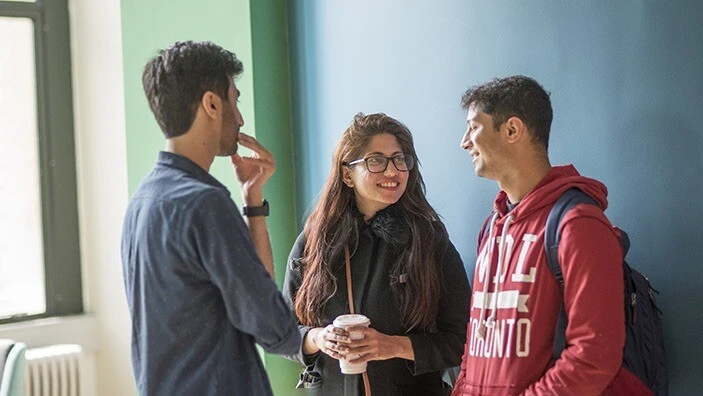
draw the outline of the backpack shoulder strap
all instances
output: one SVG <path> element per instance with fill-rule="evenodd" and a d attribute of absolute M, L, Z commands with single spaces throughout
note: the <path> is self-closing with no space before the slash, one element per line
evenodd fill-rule
<path fill-rule="evenodd" d="M 559 227 L 563 218 L 571 208 L 581 203 L 585 203 L 593 205 L 597 205 L 596 201 L 579 189 L 575 188 L 571 188 L 563 193 L 557 200 L 553 206 L 548 216 L 545 228 L 544 241 L 548 265 L 563 291 L 564 284 L 563 275 L 560 264 L 558 260 L 558 246 L 560 239 Z"/>
<path fill-rule="evenodd" d="M 564 286 L 563 273 L 558 258 L 558 246 L 560 238 L 559 229 L 560 224 L 563 218 L 571 208 L 580 203 L 584 203 L 597 205 L 597 202 L 580 190 L 576 188 L 571 188 L 563 193 L 557 200 L 550 211 L 547 220 L 545 228 L 544 240 L 547 263 L 563 292 Z M 565 334 L 568 321 L 563 302 L 562 302 L 557 320 L 555 331 L 552 356 L 554 361 L 558 360 L 566 346 Z"/>

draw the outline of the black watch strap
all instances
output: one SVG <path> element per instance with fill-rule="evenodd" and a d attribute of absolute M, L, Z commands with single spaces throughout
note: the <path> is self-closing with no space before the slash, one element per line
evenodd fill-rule
<path fill-rule="evenodd" d="M 242 211 L 243 215 L 248 217 L 265 216 L 269 216 L 269 206 L 268 201 L 264 199 L 262 206 L 243 206 Z"/>

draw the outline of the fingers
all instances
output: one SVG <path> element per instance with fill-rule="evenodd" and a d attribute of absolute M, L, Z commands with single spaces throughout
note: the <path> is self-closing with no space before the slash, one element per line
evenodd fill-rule
<path fill-rule="evenodd" d="M 343 359 L 348 351 L 348 348 L 344 347 L 341 347 L 335 343 L 330 341 L 326 341 L 320 349 L 324 353 L 337 360 Z"/>
<path fill-rule="evenodd" d="M 275 164 L 269 159 L 260 158 L 252 157 L 242 157 L 237 154 L 234 154 L 231 159 L 233 164 L 238 165 L 245 163 L 253 165 L 258 166 L 264 169 L 271 169 L 275 170 Z"/>
<path fill-rule="evenodd" d="M 349 351 L 346 356 L 355 359 L 350 359 L 350 363 L 360 363 L 377 360 L 384 360 L 393 357 L 392 350 L 392 345 L 389 343 L 392 338 L 372 328 L 362 327 L 348 328 L 347 330 L 364 334 L 362 339 L 353 339 L 349 346 Z"/>
<path fill-rule="evenodd" d="M 388 337 L 372 328 L 362 327 L 339 328 L 329 325 L 322 331 L 318 333 L 316 344 L 321 351 L 333 358 L 338 360 L 347 358 L 351 363 L 361 363 L 376 360 L 382 360 L 391 358 L 391 347 L 388 343 Z M 357 332 L 362 334 L 364 338 L 358 339 L 352 339 L 349 332 Z"/>
<path fill-rule="evenodd" d="M 243 156 L 236 153 L 231 156 L 231 161 L 241 182 L 259 180 L 255 183 L 262 185 L 269 177 L 275 173 L 275 160 L 274 155 L 270 152 L 254 138 L 240 131 L 238 141 L 243 146 L 253 150 L 252 156 Z"/>
<path fill-rule="evenodd" d="M 235 166 L 241 163 L 242 161 L 242 157 L 237 153 L 234 154 L 230 156 L 231 162 Z"/>
<path fill-rule="evenodd" d="M 270 152 L 254 138 L 240 131 L 238 141 L 242 147 L 250 148 L 253 152 L 251 156 L 246 156 L 236 153 L 231 156 L 231 162 L 237 178 L 242 185 L 242 189 L 244 197 L 253 197 L 252 200 L 261 203 L 262 187 L 276 171 L 275 159 L 272 153 Z"/>
<path fill-rule="evenodd" d="M 249 148 L 257 154 L 262 158 L 268 158 L 273 159 L 273 155 L 259 142 L 253 137 L 242 132 L 239 132 L 238 143 L 245 147 Z"/>
<path fill-rule="evenodd" d="M 351 341 L 352 345 L 355 346 L 368 345 L 372 343 L 377 342 L 377 340 L 381 334 L 375 329 L 363 326 L 364 327 L 351 327 L 347 328 L 348 331 L 355 333 L 355 337 Z M 358 337 L 360 333 L 361 337 Z"/>
<path fill-rule="evenodd" d="M 331 325 L 326 328 L 327 331 L 326 338 L 332 341 L 345 343 L 347 344 L 352 341 L 350 335 L 348 331 L 342 328 L 338 328 Z"/>
<path fill-rule="evenodd" d="M 345 345 L 351 341 L 348 336 L 348 332 L 343 329 L 337 328 L 329 324 L 320 334 L 320 340 L 318 341 L 320 350 L 326 354 L 338 360 L 343 358 L 349 350 L 349 347 Z"/>
<path fill-rule="evenodd" d="M 351 332 L 355 332 L 360 333 L 364 335 L 364 337 L 378 333 L 376 330 L 370 327 L 364 326 L 356 326 L 352 327 L 348 327 L 347 330 Z"/>
<path fill-rule="evenodd" d="M 365 344 L 367 345 L 355 345 L 349 347 L 349 354 L 368 355 L 377 355 L 379 351 L 379 345 Z"/>
<path fill-rule="evenodd" d="M 354 343 L 349 346 L 349 350 L 345 355 L 349 360 L 349 362 L 354 364 L 366 362 L 374 360 L 380 360 L 381 353 L 380 346 L 376 343 L 366 343 L 362 345 L 356 343 L 363 340 L 355 340 Z"/>
<path fill-rule="evenodd" d="M 358 359 L 353 359 L 349 360 L 349 363 L 354 364 L 358 364 L 370 361 L 375 360 L 371 355 L 365 354 L 367 355 L 360 354 L 356 354 L 356 352 L 353 352 L 352 354 L 360 357 L 356 358 Z"/>

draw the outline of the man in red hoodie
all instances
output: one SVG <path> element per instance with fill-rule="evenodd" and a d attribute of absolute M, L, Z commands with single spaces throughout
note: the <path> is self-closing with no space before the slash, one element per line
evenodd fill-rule
<path fill-rule="evenodd" d="M 598 181 L 581 176 L 572 165 L 552 166 L 548 157 L 548 144 L 552 118 L 552 110 L 549 95 L 535 80 L 524 76 L 513 76 L 495 80 L 468 90 L 462 98 L 462 107 L 467 110 L 467 129 L 460 146 L 469 152 L 476 175 L 497 181 L 501 190 L 495 200 L 493 213 L 479 241 L 463 364 L 452 395 L 609 395 L 621 393 L 620 389 L 629 387 L 627 394 L 635 394 L 629 384 L 633 383 L 646 395 L 648 391 L 634 376 L 621 368 L 625 336 L 623 298 L 622 250 L 616 232 L 602 212 L 607 208 L 607 188 Z M 564 293 L 547 265 L 544 244 L 545 223 L 550 210 L 561 194 L 571 188 L 578 188 L 593 198 L 601 207 L 581 203 L 569 211 L 560 224 L 561 239 L 558 254 L 564 277 Z M 556 360 L 552 356 L 556 324 L 562 304 L 568 319 L 565 348 Z"/>

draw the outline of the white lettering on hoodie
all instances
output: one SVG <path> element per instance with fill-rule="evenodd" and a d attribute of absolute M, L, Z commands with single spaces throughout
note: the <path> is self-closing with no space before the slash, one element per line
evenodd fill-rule
<path fill-rule="evenodd" d="M 503 229 L 503 236 L 493 236 L 493 223 L 490 230 L 489 241 L 483 247 L 476 261 L 476 268 L 479 282 L 484 283 L 483 290 L 474 289 L 471 309 L 478 309 L 482 311 L 479 319 L 470 318 L 469 355 L 484 358 L 499 357 L 528 357 L 530 352 L 530 337 L 532 324 L 529 318 L 518 318 L 516 313 L 529 313 L 527 303 L 530 294 L 521 294 L 519 290 L 505 290 L 506 278 L 510 267 L 509 265 L 515 243 L 508 229 L 510 221 L 507 221 Z M 523 234 L 518 259 L 509 279 L 514 283 L 535 283 L 536 267 L 526 268 L 525 261 L 531 248 L 535 247 L 538 236 L 533 234 Z M 490 276 L 490 262 L 495 248 L 499 249 L 498 267 L 495 275 Z M 515 316 L 507 318 L 496 319 L 496 310 L 506 310 Z M 488 282 L 494 283 L 494 291 L 488 292 Z M 486 311 L 491 311 L 490 316 L 484 320 Z"/>

